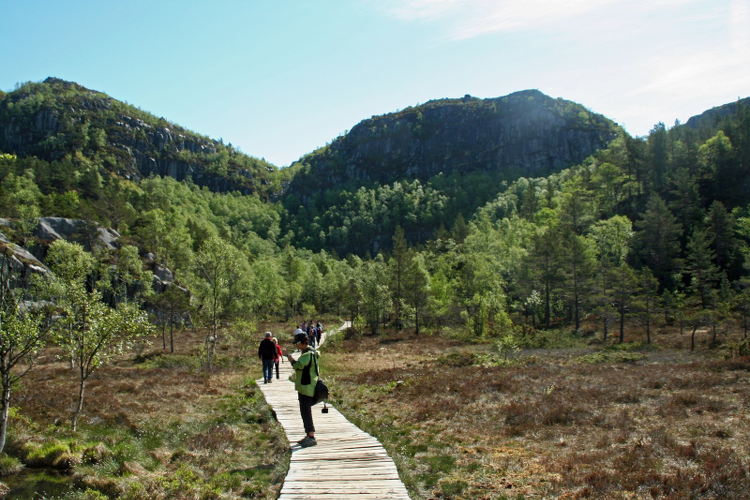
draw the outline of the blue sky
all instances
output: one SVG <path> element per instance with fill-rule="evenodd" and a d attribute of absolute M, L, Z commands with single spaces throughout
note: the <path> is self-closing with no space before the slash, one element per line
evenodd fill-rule
<path fill-rule="evenodd" d="M 0 0 L 0 89 L 10 91 L 18 83 L 56 76 L 98 90 L 207 136 L 230 142 L 244 152 L 282 166 L 329 142 L 363 119 L 439 98 L 464 96 L 495 97 L 530 88 L 577 102 L 622 124 L 632 135 L 644 135 L 657 122 L 671 123 L 750 94 L 750 0 L 214 0 L 210 1 L 172 0 Z"/>

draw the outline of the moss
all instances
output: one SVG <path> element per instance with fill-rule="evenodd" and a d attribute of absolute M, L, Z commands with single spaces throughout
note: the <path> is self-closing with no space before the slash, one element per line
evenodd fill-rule
<path fill-rule="evenodd" d="M 22 450 L 25 454 L 23 460 L 27 465 L 37 467 L 55 467 L 55 463 L 62 457 L 70 454 L 70 446 L 66 443 L 58 441 L 45 443 L 29 442 L 23 445 Z"/>

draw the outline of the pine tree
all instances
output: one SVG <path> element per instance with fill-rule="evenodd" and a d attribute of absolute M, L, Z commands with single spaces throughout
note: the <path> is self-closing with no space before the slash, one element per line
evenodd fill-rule
<path fill-rule="evenodd" d="M 389 262 L 389 268 L 391 277 L 390 282 L 392 295 L 395 308 L 395 318 L 394 322 L 398 330 L 403 329 L 402 308 L 404 297 L 404 276 L 408 262 L 411 257 L 409 248 L 402 227 L 397 225 L 393 237 L 393 249 L 391 258 Z"/>
<path fill-rule="evenodd" d="M 638 254 L 642 262 L 649 267 L 662 286 L 671 288 L 674 284 L 674 275 L 679 269 L 679 239 L 682 228 L 670 211 L 663 200 L 657 195 L 651 195 L 641 219 L 637 224 L 638 232 L 637 231 Z"/>
<path fill-rule="evenodd" d="M 690 289 L 700 300 L 701 308 L 705 310 L 709 306 L 712 290 L 719 280 L 720 272 L 714 263 L 715 257 L 715 253 L 712 248 L 713 244 L 713 238 L 704 230 L 699 228 L 695 228 L 687 244 L 687 254 L 684 272 L 690 277 Z"/>
<path fill-rule="evenodd" d="M 404 275 L 404 296 L 406 304 L 412 308 L 414 312 L 415 326 L 415 334 L 419 335 L 425 308 L 428 304 L 430 288 L 430 276 L 425 264 L 423 254 L 413 254 L 408 261 Z"/>
<path fill-rule="evenodd" d="M 736 222 L 733 217 L 726 209 L 723 203 L 719 201 L 714 201 L 709 208 L 706 220 L 708 235 L 713 241 L 712 248 L 715 253 L 715 261 L 719 269 L 725 271 L 730 279 L 737 279 L 741 271 L 741 262 L 739 258 L 739 243 L 735 235 L 735 226 Z"/>

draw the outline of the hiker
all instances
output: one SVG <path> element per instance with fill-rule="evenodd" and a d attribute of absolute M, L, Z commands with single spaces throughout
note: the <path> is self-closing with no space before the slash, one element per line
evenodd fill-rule
<path fill-rule="evenodd" d="M 316 445 L 315 430 L 312 415 L 312 410 L 313 398 L 319 374 L 318 371 L 318 361 L 319 355 L 317 351 L 308 345 L 308 336 L 303 332 L 295 334 L 293 342 L 296 348 L 300 350 L 302 354 L 296 361 L 290 354 L 286 355 L 288 359 L 295 371 L 295 388 L 298 393 L 298 397 L 300 412 L 306 434 L 305 437 L 297 442 L 301 447 L 307 447 Z"/>
<path fill-rule="evenodd" d="M 260 343 L 258 350 L 258 357 L 262 360 L 263 368 L 264 384 L 272 382 L 273 375 L 274 359 L 278 355 L 276 347 L 272 340 L 273 336 L 271 332 L 267 331 L 265 334 L 264 338 Z"/>
<path fill-rule="evenodd" d="M 281 345 L 278 343 L 278 339 L 276 337 L 272 337 L 272 340 L 275 345 L 276 349 L 276 357 L 274 358 L 274 362 L 277 381 L 279 378 L 279 363 L 283 361 L 283 353 Z"/>
<path fill-rule="evenodd" d="M 308 343 L 311 347 L 315 347 L 315 340 L 313 336 L 311 334 L 313 326 L 312 321 L 309 321 L 305 322 L 305 327 L 303 327 L 304 330 L 308 337 Z"/>
<path fill-rule="evenodd" d="M 322 336 L 323 330 L 322 324 L 318 321 L 316 324 L 316 333 L 318 344 L 320 344 L 320 341 Z"/>
<path fill-rule="evenodd" d="M 311 321 L 307 323 L 306 333 L 308 337 L 308 343 L 311 347 L 315 348 L 316 346 L 316 339 L 317 341 L 315 334 L 314 327 Z"/>

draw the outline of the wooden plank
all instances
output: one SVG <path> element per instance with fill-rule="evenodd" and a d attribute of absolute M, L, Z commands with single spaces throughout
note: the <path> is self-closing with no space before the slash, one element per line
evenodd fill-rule
<path fill-rule="evenodd" d="M 313 407 L 313 418 L 316 429 L 317 446 L 306 448 L 293 444 L 289 470 L 278 499 L 284 500 L 309 499 L 342 500 L 355 499 L 409 499 L 408 493 L 400 479 L 395 464 L 375 438 L 354 426 L 335 407 L 328 405 L 329 411 L 326 415 L 317 411 L 321 406 Z M 257 383 L 291 442 L 304 436 L 296 392 L 289 378 L 293 370 L 288 362 L 280 365 L 280 377 L 269 384 Z M 321 347 L 325 344 L 325 333 Z"/>

